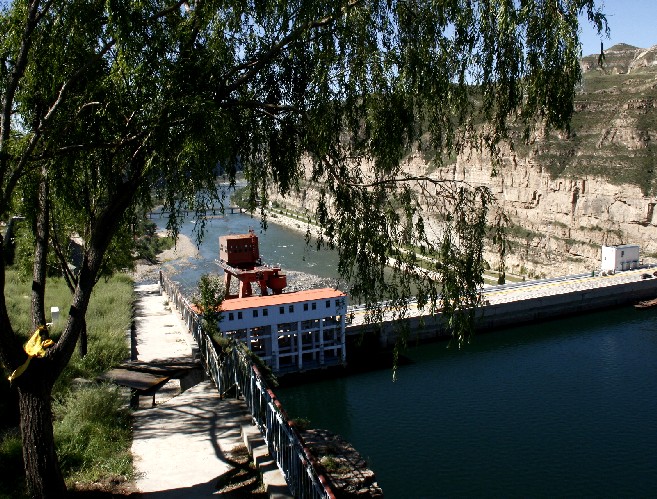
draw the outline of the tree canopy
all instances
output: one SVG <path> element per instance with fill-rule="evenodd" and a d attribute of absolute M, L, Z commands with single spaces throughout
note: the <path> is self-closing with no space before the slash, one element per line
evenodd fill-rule
<path fill-rule="evenodd" d="M 323 242 L 340 249 L 340 273 L 351 282 L 351 291 L 372 305 L 384 296 L 404 306 L 415 292 L 419 302 L 434 308 L 441 288 L 445 310 L 459 310 L 476 303 L 482 264 L 482 241 L 494 219 L 489 212 L 493 197 L 485 188 L 450 183 L 406 173 L 399 161 L 418 143 L 447 154 L 473 147 L 495 153 L 512 125 L 530 131 L 535 127 L 567 127 L 573 108 L 574 87 L 580 78 L 578 16 L 584 13 L 600 31 L 607 26 L 593 0 L 451 0 L 428 2 L 409 0 L 272 1 L 238 0 L 120 0 L 98 1 L 15 0 L 0 10 L 0 220 L 20 212 L 31 219 L 36 238 L 33 295 L 33 328 L 42 325 L 46 254 L 64 234 L 77 233 L 83 241 L 83 260 L 75 277 L 73 302 L 63 335 L 15 381 L 20 399 L 26 469 L 31 494 L 58 497 L 64 487 L 53 448 L 49 393 L 55 380 L 70 358 L 82 329 L 90 293 L 108 257 L 108 248 L 120 240 L 138 207 L 149 207 L 158 198 L 171 212 L 169 228 L 175 233 L 184 209 L 203 211 L 221 201 L 216 186 L 216 173 L 243 170 L 251 189 L 251 199 L 267 200 L 269 193 L 313 186 L 319 191 L 316 213 L 326 232 Z M 10 372 L 26 359 L 20 344 L 32 331 L 14 331 L 2 296 L 0 300 L 0 361 Z M 407 273 L 407 264 L 415 265 L 415 250 L 437 257 L 437 280 L 424 273 Z M 440 234 L 428 234 L 421 209 L 429 206 L 445 221 Z M 454 314 L 457 331 L 466 331 L 469 325 Z M 383 271 L 392 257 L 397 263 L 391 277 Z M 4 260 L 0 264 L 0 283 L 4 283 Z"/>

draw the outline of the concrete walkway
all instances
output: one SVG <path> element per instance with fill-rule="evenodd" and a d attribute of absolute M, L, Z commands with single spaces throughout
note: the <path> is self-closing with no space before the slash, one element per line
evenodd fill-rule
<path fill-rule="evenodd" d="M 226 455 L 241 443 L 241 425 L 251 425 L 245 402 L 235 399 L 221 400 L 212 381 L 204 381 L 180 394 L 179 382 L 173 379 L 156 394 L 156 407 L 151 408 L 151 397 L 142 397 L 139 410 L 134 413 L 133 439 L 132 450 L 136 475 L 136 486 L 147 498 L 185 498 L 208 497 L 216 493 L 216 484 L 219 478 L 234 469 Z M 158 360 L 191 360 L 195 343 L 177 314 L 168 307 L 166 296 L 159 295 L 159 288 L 157 284 L 136 286 L 137 300 L 136 323 L 136 348 L 137 360 L 150 362 Z"/>

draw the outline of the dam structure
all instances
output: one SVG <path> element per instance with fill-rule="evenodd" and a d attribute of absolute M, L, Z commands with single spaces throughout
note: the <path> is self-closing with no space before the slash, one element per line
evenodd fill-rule
<path fill-rule="evenodd" d="M 342 365 L 346 363 L 348 338 L 375 335 L 380 348 L 385 349 L 395 346 L 398 333 L 391 316 L 379 324 L 366 324 L 364 306 L 346 306 L 347 296 L 342 292 L 328 288 L 264 296 L 254 296 L 225 300 L 222 306 L 223 319 L 220 324 L 224 336 L 240 339 L 278 375 Z M 476 311 L 476 329 L 481 332 L 516 325 L 539 322 L 636 303 L 643 300 L 657 297 L 657 277 L 652 274 L 654 267 L 643 267 L 607 275 L 582 274 L 487 288 L 482 291 L 482 305 Z M 408 314 L 409 341 L 425 341 L 449 337 L 450 333 L 445 326 L 441 312 L 431 316 L 410 302 Z"/>
<path fill-rule="evenodd" d="M 344 365 L 347 360 L 347 337 L 374 337 L 381 349 L 395 346 L 400 327 L 395 327 L 392 314 L 385 311 L 383 323 L 372 324 L 365 322 L 366 312 L 362 306 L 347 306 L 347 294 L 330 287 L 285 293 L 287 278 L 279 265 L 271 266 L 264 263 L 260 256 L 258 238 L 251 229 L 248 234 L 219 236 L 220 258 L 217 262 L 224 271 L 225 294 L 221 309 L 221 336 L 239 339 L 278 375 Z M 657 274 L 652 267 L 639 264 L 639 247 L 634 245 L 603 247 L 602 271 L 492 287 L 482 289 L 481 305 L 476 312 L 476 329 L 489 330 L 508 326 L 560 318 L 571 315 L 625 305 L 657 297 Z M 416 303 L 410 301 L 407 315 L 409 340 L 418 341 L 436 339 L 450 335 L 440 312 L 432 315 L 418 308 Z"/>
<path fill-rule="evenodd" d="M 251 229 L 248 234 L 224 235 L 219 238 L 220 258 L 217 263 L 224 271 L 224 299 L 221 305 L 221 315 L 220 328 L 222 336 L 240 340 L 277 374 L 295 372 L 344 364 L 346 360 L 345 323 L 347 308 L 345 293 L 331 288 L 324 288 L 284 293 L 287 279 L 280 266 L 265 265 L 260 256 L 258 236 Z M 231 283 L 234 278 L 237 289 L 233 294 Z M 261 295 L 254 295 L 254 287 L 259 291 Z"/>
<path fill-rule="evenodd" d="M 490 287 L 482 290 L 482 304 L 476 312 L 476 330 L 485 331 L 511 326 L 544 321 L 621 306 L 634 304 L 640 301 L 657 297 L 657 266 L 644 265 L 634 269 L 617 272 L 596 272 Z M 408 314 L 410 340 L 429 340 L 449 336 L 440 312 L 433 316 L 427 315 L 414 304 L 410 302 Z M 353 319 L 346 329 L 346 335 L 371 334 L 373 326 L 364 322 L 365 312 L 363 307 L 350 307 L 348 312 Z M 394 346 L 397 336 L 392 321 L 385 319 L 377 332 L 380 346 L 384 348 Z"/>

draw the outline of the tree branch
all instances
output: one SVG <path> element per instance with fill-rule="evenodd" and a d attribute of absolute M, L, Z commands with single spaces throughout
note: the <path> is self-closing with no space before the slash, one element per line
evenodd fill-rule
<path fill-rule="evenodd" d="M 163 9 L 149 18 L 149 20 L 157 20 L 168 15 L 180 10 L 183 5 L 188 4 L 187 0 L 180 0 L 176 2 L 171 6 Z"/>
<path fill-rule="evenodd" d="M 235 67 L 224 76 L 224 81 L 228 80 L 235 75 L 245 70 L 246 72 L 229 85 L 222 88 L 223 93 L 227 96 L 252 78 L 265 66 L 270 62 L 279 54 L 291 43 L 296 40 L 304 33 L 308 31 L 326 26 L 332 23 L 338 17 L 333 15 L 314 21 L 310 21 L 299 26 L 281 39 L 278 43 L 273 44 L 268 50 L 257 55 L 249 61 Z M 362 0 L 350 0 L 348 4 L 340 9 L 342 15 L 362 2 Z"/>
<path fill-rule="evenodd" d="M 4 179 L 9 167 L 9 159 L 7 156 L 7 149 L 11 126 L 11 113 L 15 96 L 19 82 L 23 75 L 28 62 L 28 54 L 33 42 L 32 35 L 38 23 L 43 14 L 39 15 L 38 10 L 40 0 L 33 0 L 28 9 L 26 22 L 21 41 L 21 45 L 15 66 L 8 80 L 4 96 L 2 102 L 2 108 L 0 116 L 0 185 L 4 184 Z"/>
<path fill-rule="evenodd" d="M 289 112 L 301 113 L 301 110 L 295 106 L 263 102 L 255 100 L 245 100 L 229 99 L 220 102 L 218 106 L 225 108 L 229 108 L 242 107 L 252 109 L 259 109 L 274 113 Z"/>

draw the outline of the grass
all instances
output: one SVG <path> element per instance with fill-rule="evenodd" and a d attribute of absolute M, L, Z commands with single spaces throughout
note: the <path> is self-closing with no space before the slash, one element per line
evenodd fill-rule
<path fill-rule="evenodd" d="M 76 351 L 53 389 L 53 403 L 55 442 L 62 472 L 69 488 L 76 482 L 87 483 L 110 477 L 128 480 L 132 478 L 130 413 L 127 409 L 127 398 L 117 387 L 91 382 L 72 384 L 74 378 L 93 380 L 98 374 L 130 357 L 125 335 L 132 318 L 133 288 L 131 279 L 124 275 L 118 275 L 106 281 L 100 280 L 93 292 L 87 312 L 88 354 L 82 359 Z M 14 416 L 13 403 L 6 406 L 0 418 L 0 498 L 24 496 L 24 482 L 21 443 Z M 8 270 L 5 294 L 13 327 L 25 338 L 31 333 L 29 321 L 29 283 L 22 281 L 16 271 Z M 51 329 L 51 337 L 56 340 L 61 334 L 72 297 L 62 279 L 49 279 L 46 295 L 46 311 L 52 306 L 59 306 L 60 318 Z M 10 390 L 3 375 L 0 397 L 14 400 L 15 392 Z"/>
<path fill-rule="evenodd" d="M 647 147 L 628 145 L 621 142 L 628 136 L 639 145 L 641 137 L 652 137 L 657 129 L 657 115 L 651 105 L 657 97 L 657 90 L 654 85 L 656 73 L 654 67 L 632 69 L 631 74 L 615 74 L 609 71 L 590 71 L 584 74 L 581 93 L 577 95 L 575 105 L 579 109 L 572 118 L 569 138 L 560 138 L 559 134 L 552 132 L 531 147 L 518 140 L 515 148 L 522 158 L 531 154 L 533 148 L 536 152 L 534 159 L 552 177 L 581 178 L 599 176 L 616 185 L 627 184 L 639 186 L 644 195 L 655 194 L 657 187 L 657 173 L 654 167 L 655 154 L 649 140 L 644 142 Z M 599 144 L 604 132 L 621 130 L 619 136 L 609 135 Z M 520 129 L 512 129 L 512 135 L 520 138 Z M 627 59 L 627 55 L 610 55 L 611 58 Z"/>
<path fill-rule="evenodd" d="M 25 482 L 23 477 L 22 445 L 20 435 L 17 428 L 11 428 L 0 435 L 0 470 L 3 470 L 0 474 L 0 499 L 5 499 L 16 498 L 25 496 Z"/>
<path fill-rule="evenodd" d="M 132 459 L 130 448 L 132 437 L 130 412 L 126 407 L 124 398 L 116 386 L 103 384 L 96 386 L 90 386 L 72 390 L 55 402 L 53 409 L 55 416 L 55 437 L 59 461 L 69 485 L 75 482 L 96 482 L 110 475 L 128 478 L 132 476 Z"/>

